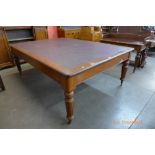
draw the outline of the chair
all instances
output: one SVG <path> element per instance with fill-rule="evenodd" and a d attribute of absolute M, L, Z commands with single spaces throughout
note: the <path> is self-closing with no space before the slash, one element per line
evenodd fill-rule
<path fill-rule="evenodd" d="M 1 77 L 0 75 L 0 88 L 3 90 L 5 90 L 5 87 Z"/>

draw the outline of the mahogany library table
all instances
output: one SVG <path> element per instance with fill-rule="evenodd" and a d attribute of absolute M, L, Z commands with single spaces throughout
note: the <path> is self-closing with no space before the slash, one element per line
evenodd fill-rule
<path fill-rule="evenodd" d="M 11 47 L 13 56 L 19 72 L 21 75 L 22 73 L 21 67 L 19 62 L 19 58 L 23 58 L 32 65 L 59 83 L 62 87 L 64 91 L 65 101 L 67 116 L 68 123 L 71 123 L 74 117 L 74 91 L 79 84 L 91 77 L 117 64 L 122 63 L 121 82 L 121 86 L 124 79 L 127 71 L 130 57 L 130 53 L 134 48 L 106 44 L 97 42 L 85 41 L 73 39 L 60 38 L 58 39 L 50 40 L 46 40 L 32 41 L 12 44 Z"/>

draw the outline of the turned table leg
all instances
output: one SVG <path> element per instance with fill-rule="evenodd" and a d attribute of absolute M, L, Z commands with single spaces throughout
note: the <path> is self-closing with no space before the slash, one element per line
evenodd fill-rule
<path fill-rule="evenodd" d="M 134 73 L 136 69 L 140 63 L 141 59 L 141 52 L 137 52 L 137 54 L 135 58 L 135 62 L 133 71 Z"/>
<path fill-rule="evenodd" d="M 65 97 L 65 101 L 66 107 L 67 116 L 68 124 L 70 124 L 74 117 L 74 113 L 73 115 L 74 111 L 74 92 L 73 91 L 69 92 L 64 91 L 66 92 L 64 93 Z"/>
<path fill-rule="evenodd" d="M 122 85 L 124 80 L 128 69 L 129 64 L 129 60 L 127 60 L 123 62 L 121 74 L 121 79 L 120 77 L 121 83 L 121 87 Z"/>
<path fill-rule="evenodd" d="M 20 74 L 21 76 L 22 72 L 21 65 L 20 64 L 19 57 L 15 55 L 14 56 L 15 63 Z"/>
<path fill-rule="evenodd" d="M 2 80 L 1 75 L 0 77 L 0 88 L 1 86 L 2 90 L 5 90 L 5 87 Z"/>
<path fill-rule="evenodd" d="M 148 48 L 146 48 L 142 53 L 142 60 L 141 67 L 143 68 L 146 62 L 147 52 L 148 54 Z"/>

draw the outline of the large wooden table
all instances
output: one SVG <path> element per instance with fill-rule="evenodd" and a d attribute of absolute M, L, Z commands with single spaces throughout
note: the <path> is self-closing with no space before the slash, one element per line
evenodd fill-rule
<path fill-rule="evenodd" d="M 74 102 L 74 91 L 79 84 L 91 77 L 119 63 L 123 63 L 121 75 L 120 79 L 122 84 L 126 74 L 129 62 L 130 52 L 134 49 L 132 48 L 119 46 L 93 42 L 70 39 L 60 38 L 62 39 L 50 40 L 46 40 L 34 41 L 12 44 L 11 46 L 13 55 L 20 74 L 22 73 L 21 67 L 19 61 L 20 57 L 24 59 L 35 67 L 40 70 L 47 75 L 58 82 L 62 87 L 64 91 L 66 108 L 67 114 L 68 123 L 70 123 L 74 116 L 73 112 Z"/>
<path fill-rule="evenodd" d="M 115 36 L 110 37 L 106 37 L 101 40 L 102 43 L 108 43 L 112 44 L 125 46 L 134 48 L 135 49 L 137 53 L 135 58 L 135 62 L 133 72 L 135 72 L 136 68 L 139 67 L 144 67 L 144 65 L 146 61 L 146 59 L 148 48 L 147 44 L 143 41 L 142 41 L 138 38 L 139 39 L 135 38 L 132 38 L 129 36 L 122 38 L 121 36 L 120 39 L 118 35 L 118 37 L 114 35 Z"/>

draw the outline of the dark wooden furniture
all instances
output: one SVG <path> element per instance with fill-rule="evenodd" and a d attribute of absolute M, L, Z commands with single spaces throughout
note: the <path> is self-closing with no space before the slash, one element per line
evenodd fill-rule
<path fill-rule="evenodd" d="M 47 28 L 44 26 L 38 26 L 40 27 L 34 26 L 36 27 L 30 26 L 2 26 L 4 27 L 0 27 L 0 68 L 3 68 L 13 66 L 14 64 L 13 60 L 10 53 L 10 48 L 9 44 L 12 43 L 22 42 L 42 39 L 47 39 Z"/>
<path fill-rule="evenodd" d="M 3 90 L 5 90 L 5 87 L 1 77 L 1 74 L 0 77 L 0 88 Z"/>
<path fill-rule="evenodd" d="M 139 26 L 120 26 L 112 28 L 110 34 L 105 37 L 101 40 L 101 42 L 106 43 L 114 44 L 119 45 L 131 47 L 135 48 L 135 49 L 137 53 L 135 59 L 134 69 L 133 72 L 135 72 L 136 68 L 139 67 L 144 67 L 144 65 L 146 61 L 147 53 L 149 46 L 148 42 L 144 41 L 151 35 L 151 32 L 149 31 L 143 31 L 141 27 Z"/>
<path fill-rule="evenodd" d="M 28 62 L 55 80 L 61 85 L 64 90 L 65 99 L 67 115 L 68 122 L 70 123 L 74 117 L 73 113 L 74 101 L 74 91 L 79 84 L 91 77 L 119 63 L 123 63 L 122 70 L 121 78 L 120 79 L 122 84 L 126 74 L 128 66 L 130 55 L 130 51 L 134 50 L 132 48 L 119 46 L 99 43 L 92 42 L 88 41 L 84 41 L 73 39 L 59 38 L 61 39 L 49 40 L 44 40 L 28 42 L 11 45 L 12 50 L 20 75 L 22 72 L 21 67 L 19 61 L 19 56 L 23 58 Z"/>

